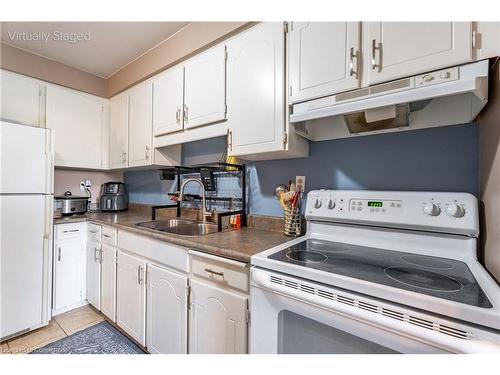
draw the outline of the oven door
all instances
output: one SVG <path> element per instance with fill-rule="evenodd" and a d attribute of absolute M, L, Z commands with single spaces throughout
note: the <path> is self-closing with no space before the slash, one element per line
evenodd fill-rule
<path fill-rule="evenodd" d="M 471 341 L 452 337 L 377 313 L 385 305 L 343 290 L 339 290 L 310 282 L 253 267 L 252 272 L 251 299 L 251 324 L 250 353 L 316 354 L 325 353 L 337 354 L 362 353 L 439 353 L 474 352 L 484 349 L 479 343 L 475 344 Z"/>

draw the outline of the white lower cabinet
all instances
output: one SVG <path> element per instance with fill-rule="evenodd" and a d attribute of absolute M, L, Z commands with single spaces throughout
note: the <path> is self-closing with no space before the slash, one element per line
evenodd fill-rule
<path fill-rule="evenodd" d="M 119 250 L 117 261 L 117 324 L 134 339 L 145 347 L 145 321 L 146 299 L 145 277 L 146 265 L 146 261 L 138 257 L 130 255 Z"/>
<path fill-rule="evenodd" d="M 116 265 L 117 261 L 116 257 L 117 251 L 115 247 L 105 244 L 101 244 L 101 297 L 100 308 L 101 312 L 114 322 L 116 322 Z"/>
<path fill-rule="evenodd" d="M 54 260 L 53 291 L 53 315 L 57 315 L 82 305 L 86 303 L 86 239 L 83 233 L 85 229 L 85 223 L 82 225 L 75 225 L 69 224 L 57 226 L 55 231 Z"/>
<path fill-rule="evenodd" d="M 100 310 L 101 298 L 101 255 L 102 257 L 101 248 L 101 243 L 94 241 L 88 241 L 87 245 L 86 260 L 86 285 L 87 299 L 89 303 L 97 309 Z"/>
<path fill-rule="evenodd" d="M 191 309 L 189 327 L 189 352 L 193 354 L 247 354 L 247 319 L 248 297 L 209 283 L 191 279 Z"/>
<path fill-rule="evenodd" d="M 185 275 L 178 274 L 164 268 L 152 264 L 148 264 L 147 303 L 147 315 L 146 324 L 147 328 L 146 341 L 147 348 L 150 353 L 173 354 L 185 354 L 187 350 L 187 288 L 188 280 Z"/>

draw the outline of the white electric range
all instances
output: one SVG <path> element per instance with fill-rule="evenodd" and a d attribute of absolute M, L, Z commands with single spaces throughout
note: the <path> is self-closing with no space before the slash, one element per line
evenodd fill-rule
<path fill-rule="evenodd" d="M 437 353 L 500 352 L 500 288 L 477 260 L 477 239 L 479 232 L 477 200 L 472 194 L 462 193 L 353 191 L 319 190 L 308 193 L 305 215 L 308 222 L 306 235 L 260 253 L 251 258 L 251 353 Z"/>

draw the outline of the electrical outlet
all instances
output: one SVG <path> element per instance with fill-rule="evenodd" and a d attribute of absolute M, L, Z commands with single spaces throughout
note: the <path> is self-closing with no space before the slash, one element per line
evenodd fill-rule
<path fill-rule="evenodd" d="M 85 187 L 89 188 L 93 185 L 91 185 L 91 181 L 89 180 L 85 180 Z"/>
<path fill-rule="evenodd" d="M 85 181 L 81 181 L 80 184 L 80 191 L 83 191 L 81 192 L 85 191 Z"/>
<path fill-rule="evenodd" d="M 298 191 L 304 192 L 305 190 L 305 181 L 306 177 L 304 176 L 296 176 L 295 185 L 295 189 Z"/>

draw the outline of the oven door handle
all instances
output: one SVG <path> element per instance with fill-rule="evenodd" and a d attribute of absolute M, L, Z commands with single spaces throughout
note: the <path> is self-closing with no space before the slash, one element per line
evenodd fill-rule
<path fill-rule="evenodd" d="M 391 331 L 409 338 L 420 341 L 444 350 L 455 353 L 500 353 L 500 345 L 496 343 L 471 339 L 462 339 L 454 337 L 435 331 L 416 326 L 404 321 L 394 319 L 350 305 L 345 304 L 331 299 L 321 297 L 313 293 L 302 291 L 299 288 L 286 286 L 275 282 L 271 282 L 271 278 L 272 274 L 259 269 L 253 269 L 251 275 L 252 285 L 301 301 L 327 309 L 345 317 L 378 327 L 387 331 Z M 289 285 L 299 284 L 301 281 L 294 278 L 289 278 Z M 277 274 L 276 277 L 283 279 L 287 277 Z M 305 285 L 313 286 L 305 282 Z"/>

